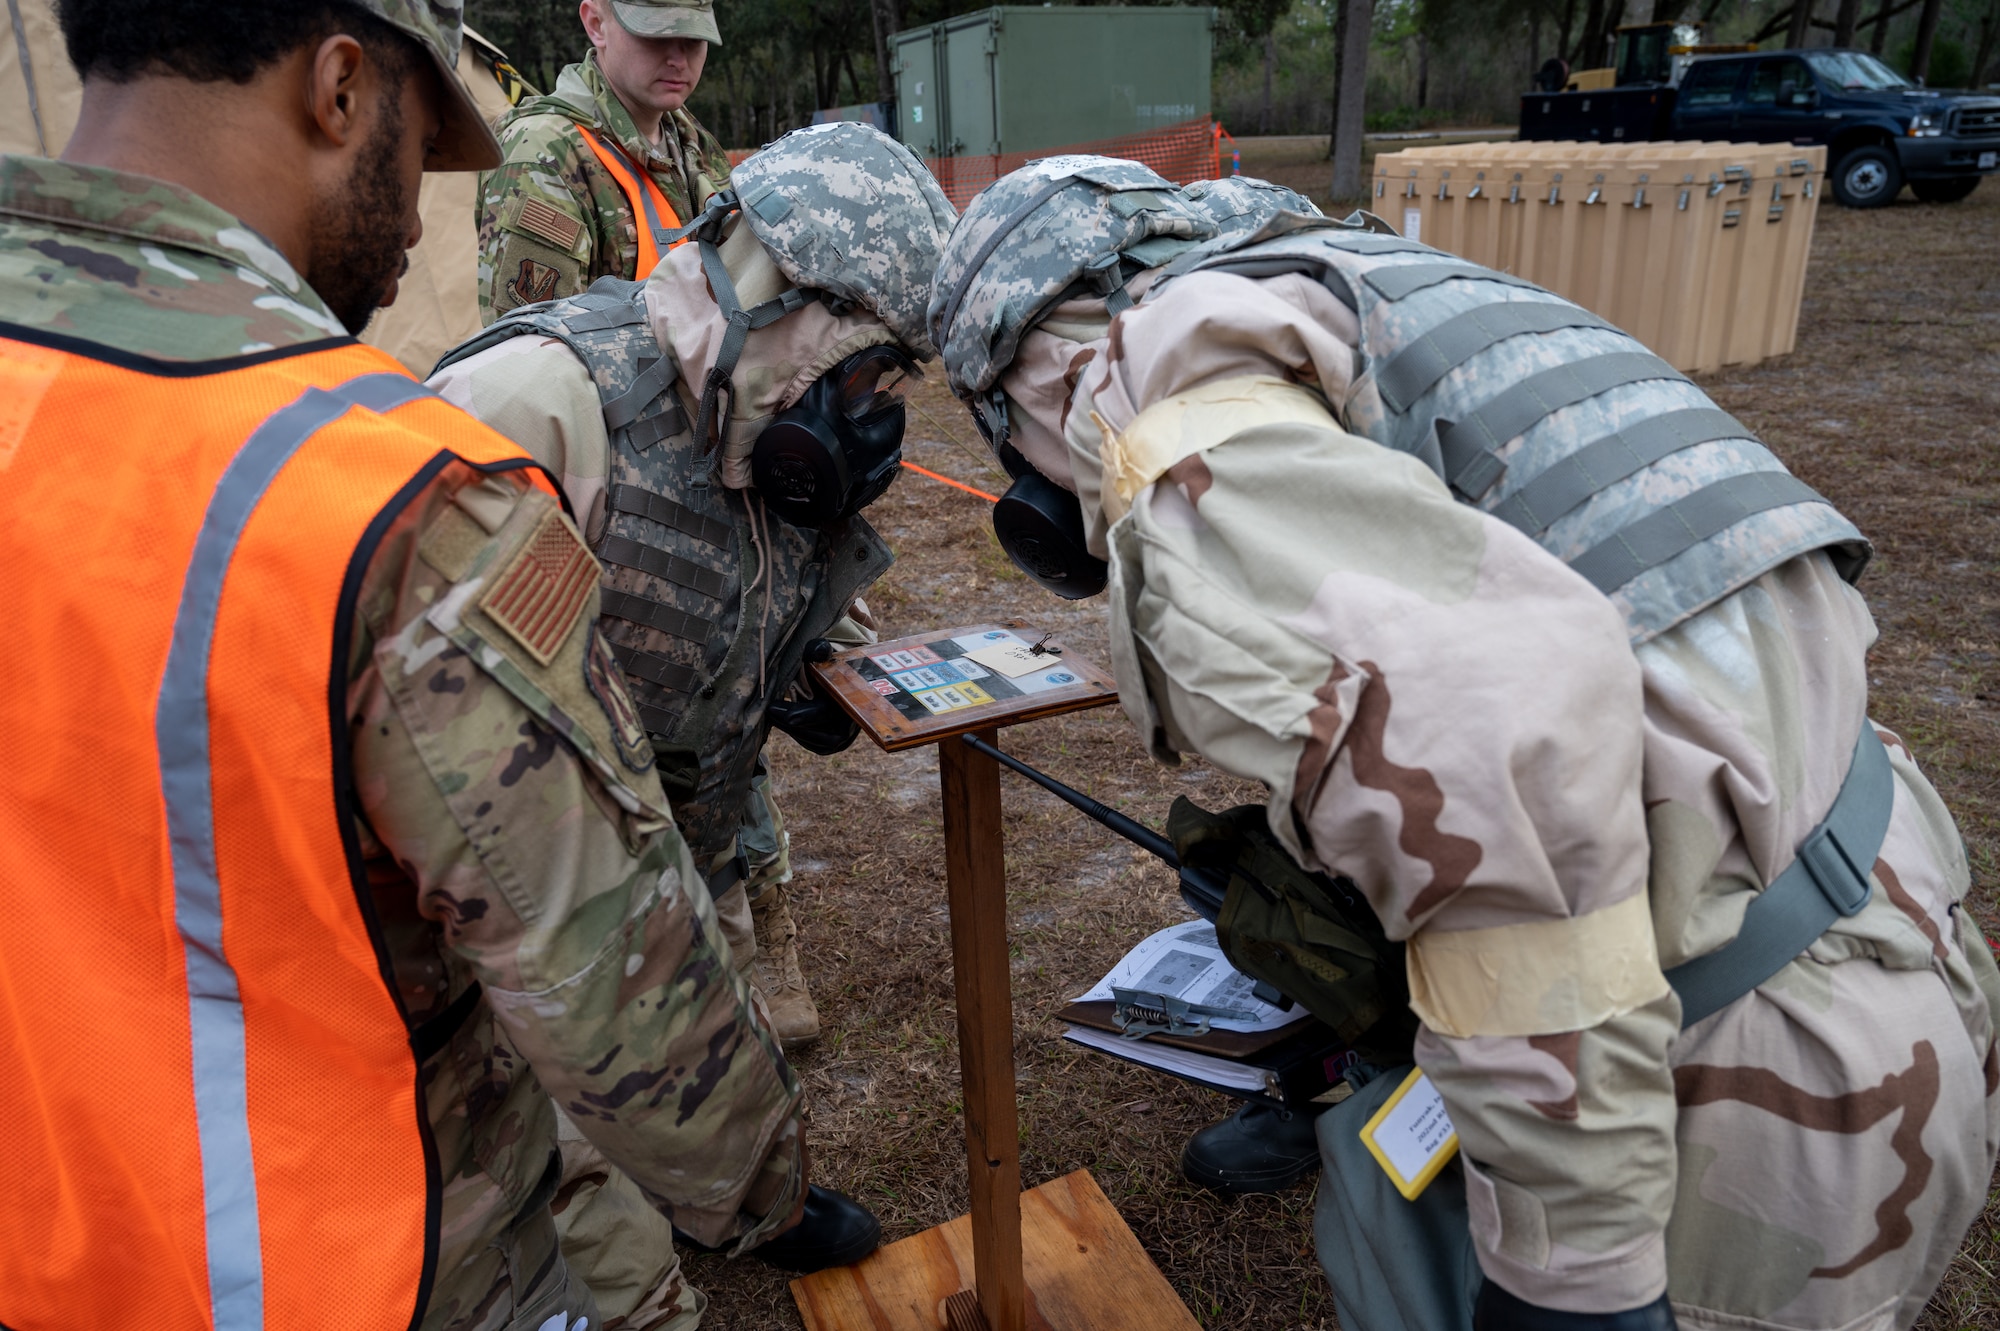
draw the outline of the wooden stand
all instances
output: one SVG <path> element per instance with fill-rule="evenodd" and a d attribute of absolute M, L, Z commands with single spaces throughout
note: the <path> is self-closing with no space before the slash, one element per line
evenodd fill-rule
<path fill-rule="evenodd" d="M 1003 725 L 1109 704 L 1116 686 L 1101 670 L 1067 652 L 1048 658 L 1075 681 L 931 714 L 877 681 L 921 682 L 880 662 L 913 651 L 946 669 L 958 641 L 1006 630 L 1032 642 L 1036 635 L 1017 622 L 920 635 L 849 652 L 814 668 L 820 682 L 885 751 L 938 743 L 969 1177 L 970 1214 L 880 1250 L 853 1267 L 821 1272 L 793 1282 L 791 1289 L 809 1331 L 1119 1331 L 1187 1331 L 1197 1325 L 1085 1170 L 1027 1193 L 1025 1245 L 1018 1145 L 999 763 L 959 739 L 972 733 L 992 745 Z"/>

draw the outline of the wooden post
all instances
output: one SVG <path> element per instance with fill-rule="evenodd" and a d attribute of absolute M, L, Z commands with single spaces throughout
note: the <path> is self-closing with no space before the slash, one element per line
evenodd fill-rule
<path fill-rule="evenodd" d="M 975 1284 L 980 1308 L 990 1331 L 1023 1331 L 1025 1321 L 1020 1198 L 1021 1193 L 999 771 L 997 762 L 952 736 L 938 744 L 969 1177 Z M 997 743 L 997 729 L 975 732 L 988 743 Z"/>

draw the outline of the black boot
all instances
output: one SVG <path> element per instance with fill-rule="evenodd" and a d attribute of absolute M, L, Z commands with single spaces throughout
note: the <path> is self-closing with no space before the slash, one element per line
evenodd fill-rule
<path fill-rule="evenodd" d="M 842 1194 L 816 1185 L 808 1185 L 803 1217 L 798 1224 L 749 1250 L 748 1255 L 784 1270 L 802 1274 L 855 1263 L 880 1246 L 881 1228 L 876 1218 L 866 1207 Z M 675 1229 L 675 1243 L 700 1252 L 717 1252 Z"/>
<path fill-rule="evenodd" d="M 1315 1114 L 1277 1108 L 1255 1101 L 1246 1103 L 1231 1116 L 1195 1133 L 1184 1148 L 1182 1171 L 1186 1178 L 1199 1186 L 1230 1195 L 1279 1192 L 1312 1175 L 1322 1164 L 1314 1129 Z"/>

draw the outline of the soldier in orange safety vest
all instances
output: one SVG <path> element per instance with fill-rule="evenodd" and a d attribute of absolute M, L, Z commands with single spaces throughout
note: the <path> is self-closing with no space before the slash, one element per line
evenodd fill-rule
<path fill-rule="evenodd" d="M 546 472 L 351 335 L 389 298 L 416 224 L 420 172 L 490 167 L 500 152 L 452 71 L 460 30 L 456 0 L 61 0 L 63 34 L 84 82 L 83 115 L 63 161 L 0 156 L 0 565 L 7 573 L 9 639 L 0 679 L 0 1324 L 9 1328 L 581 1330 L 604 1321 L 690 1329 L 702 1308 L 672 1262 L 669 1228 L 797 1270 L 853 1260 L 880 1236 L 865 1209 L 805 1183 L 798 1083 L 740 977 L 661 791 L 648 741 L 596 623 L 600 574 Z M 554 1105 L 618 1171 L 589 1206 L 620 1213 L 621 1263 L 657 1250 L 651 1278 L 604 1285 L 550 1206 L 565 1176 Z"/>

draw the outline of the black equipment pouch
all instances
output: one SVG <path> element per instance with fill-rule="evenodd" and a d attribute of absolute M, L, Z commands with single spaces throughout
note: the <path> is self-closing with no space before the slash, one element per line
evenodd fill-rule
<path fill-rule="evenodd" d="M 1227 880 L 1226 896 L 1215 924 L 1220 948 L 1237 969 L 1299 1003 L 1347 1042 L 1365 1042 L 1373 1052 L 1399 1053 L 1407 1061 L 1417 1022 L 1410 1010 L 1402 943 L 1389 940 L 1369 904 L 1351 882 L 1300 868 L 1270 831 L 1262 805 L 1243 805 L 1215 814 L 1182 797 L 1175 800 L 1166 827 L 1183 865 L 1208 871 Z"/>

